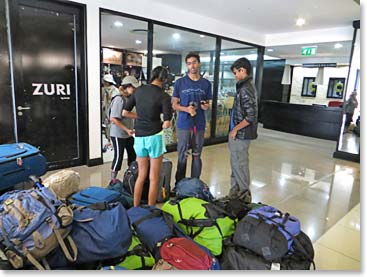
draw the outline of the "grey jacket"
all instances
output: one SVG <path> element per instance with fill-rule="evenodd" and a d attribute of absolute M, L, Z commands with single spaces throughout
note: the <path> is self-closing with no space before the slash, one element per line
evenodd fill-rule
<path fill-rule="evenodd" d="M 235 126 L 245 119 L 251 124 L 241 129 L 237 132 L 236 139 L 257 139 L 258 111 L 257 92 L 252 82 L 252 77 L 248 76 L 243 80 L 237 82 L 236 87 L 236 96 L 233 105 L 232 113 L 233 113 L 234 122 Z"/>

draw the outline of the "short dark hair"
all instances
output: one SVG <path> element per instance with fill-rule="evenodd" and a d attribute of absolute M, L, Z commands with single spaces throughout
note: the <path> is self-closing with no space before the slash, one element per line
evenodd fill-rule
<path fill-rule="evenodd" d="M 196 58 L 199 63 L 200 63 L 200 57 L 198 53 L 196 52 L 190 52 L 186 55 L 185 60 L 186 63 L 188 59 L 193 57 Z"/>
<path fill-rule="evenodd" d="M 150 77 L 150 82 L 155 81 L 153 80 L 159 79 L 162 83 L 166 83 L 168 79 L 169 75 L 169 73 L 168 69 L 162 66 L 157 66 L 152 70 L 151 79 Z"/>
<path fill-rule="evenodd" d="M 253 72 L 251 63 L 250 62 L 248 59 L 243 57 L 243 58 L 238 59 L 233 63 L 231 67 L 231 71 L 233 71 L 235 67 L 238 71 L 241 67 L 242 68 L 246 69 L 247 73 L 247 75 L 252 76 L 252 72 Z"/>

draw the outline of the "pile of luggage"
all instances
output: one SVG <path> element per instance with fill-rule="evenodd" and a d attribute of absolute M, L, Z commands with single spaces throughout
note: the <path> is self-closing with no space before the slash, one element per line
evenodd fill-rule
<path fill-rule="evenodd" d="M 138 173 L 137 164 L 132 164 L 126 172 L 122 181 L 109 184 L 107 188 L 97 187 L 89 187 L 80 191 L 80 176 L 73 170 L 62 170 L 41 181 L 33 178 L 33 188 L 8 191 L 0 196 L 0 268 L 5 269 L 53 269 L 156 270 L 271 270 L 309 270 L 313 264 L 314 253 L 312 243 L 306 234 L 302 232 L 299 220 L 293 216 L 261 203 L 248 203 L 242 198 L 226 198 L 214 199 L 207 185 L 197 178 L 185 178 L 176 185 L 176 198 L 169 200 L 170 187 L 169 183 L 172 165 L 171 161 L 165 160 L 159 186 L 158 200 L 163 203 L 162 209 L 144 204 L 138 207 L 131 207 L 135 181 Z"/>

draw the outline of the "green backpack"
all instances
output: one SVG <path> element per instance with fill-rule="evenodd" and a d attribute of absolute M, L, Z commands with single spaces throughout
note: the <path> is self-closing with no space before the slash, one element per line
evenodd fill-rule
<path fill-rule="evenodd" d="M 128 250 L 128 252 L 124 257 L 123 259 L 118 265 L 130 270 L 138 270 L 151 269 L 154 265 L 156 263 L 154 258 L 153 256 L 145 246 L 144 246 L 136 235 L 132 235 L 132 242 Z"/>
<path fill-rule="evenodd" d="M 172 215 L 176 223 L 182 228 L 184 232 L 196 241 L 196 242 L 210 250 L 213 255 L 217 256 L 221 254 L 222 250 L 222 241 L 227 238 L 233 235 L 235 230 L 236 220 L 228 213 L 223 209 L 211 203 L 194 197 L 191 197 L 180 200 L 172 200 L 167 202 L 163 205 L 162 210 Z"/>

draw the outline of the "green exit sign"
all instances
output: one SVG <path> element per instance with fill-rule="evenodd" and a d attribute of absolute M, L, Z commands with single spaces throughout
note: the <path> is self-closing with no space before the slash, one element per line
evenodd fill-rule
<path fill-rule="evenodd" d="M 302 47 L 302 48 L 301 52 L 302 56 L 311 56 L 316 55 L 316 51 L 317 47 Z"/>

